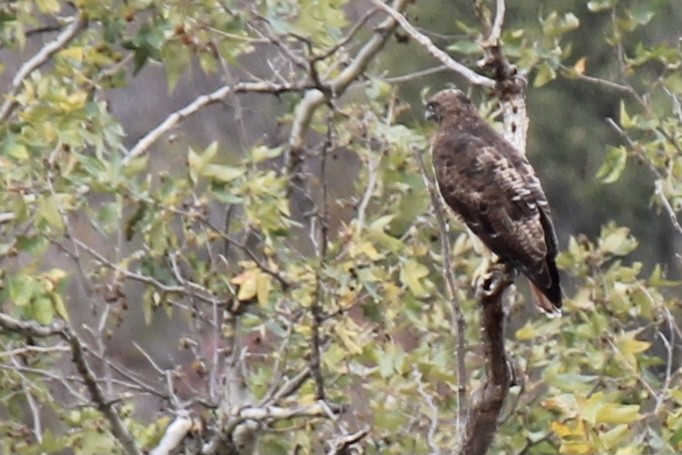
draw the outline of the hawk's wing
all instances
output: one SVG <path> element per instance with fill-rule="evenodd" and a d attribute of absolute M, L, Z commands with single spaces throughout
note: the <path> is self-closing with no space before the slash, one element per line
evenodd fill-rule
<path fill-rule="evenodd" d="M 540 289 L 551 290 L 558 281 L 553 260 L 556 250 L 556 240 L 549 216 L 546 198 L 530 164 L 512 146 L 505 143 L 497 147 L 490 144 L 480 138 L 461 131 L 455 132 L 444 131 L 437 134 L 433 143 L 434 166 L 441 193 L 449 206 L 460 215 L 472 231 L 501 259 L 522 271 Z M 500 150 L 502 146 L 510 149 Z"/>

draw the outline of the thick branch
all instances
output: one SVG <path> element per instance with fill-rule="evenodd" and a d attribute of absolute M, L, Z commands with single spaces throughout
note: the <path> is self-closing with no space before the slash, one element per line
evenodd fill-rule
<path fill-rule="evenodd" d="M 188 413 L 184 413 L 179 415 L 168 425 L 160 442 L 148 455 L 168 455 L 174 452 L 180 445 L 189 432 L 200 430 L 202 425 L 200 420 L 192 418 Z"/>
<path fill-rule="evenodd" d="M 459 453 L 469 455 L 484 455 L 489 447 L 497 430 L 498 417 L 506 396 L 510 383 L 509 367 L 505 351 L 504 340 L 505 317 L 503 299 L 505 292 L 513 282 L 513 276 L 503 264 L 494 264 L 479 283 L 476 293 L 480 304 L 481 312 L 481 327 L 484 356 L 486 360 L 486 381 L 473 395 L 465 421 L 464 427 L 460 434 Z"/>

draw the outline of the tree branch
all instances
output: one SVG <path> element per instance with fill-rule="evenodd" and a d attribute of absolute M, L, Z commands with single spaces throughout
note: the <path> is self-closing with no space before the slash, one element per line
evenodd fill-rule
<path fill-rule="evenodd" d="M 484 455 L 489 447 L 497 430 L 497 423 L 499 414 L 507 394 L 510 382 L 509 366 L 504 347 L 505 317 L 503 299 L 506 289 L 513 284 L 513 274 L 503 265 L 498 263 L 493 265 L 479 283 L 476 293 L 481 309 L 481 328 L 487 377 L 485 382 L 473 395 L 460 436 L 459 453 L 469 455 Z"/>
<path fill-rule="evenodd" d="M 12 84 L 9 91 L 4 95 L 6 99 L 0 108 L 0 124 L 4 122 L 11 114 L 17 104 L 14 96 L 19 90 L 23 82 L 30 74 L 49 60 L 51 56 L 71 41 L 86 24 L 86 20 L 80 13 L 74 17 L 69 25 L 53 40 L 44 45 L 36 54 L 23 64 L 12 79 Z"/>
<path fill-rule="evenodd" d="M 200 420 L 192 418 L 188 413 L 182 413 L 175 418 L 167 427 L 161 440 L 157 446 L 150 451 L 149 455 L 168 455 L 178 448 L 188 433 L 199 430 L 201 429 L 202 425 Z"/>
<path fill-rule="evenodd" d="M 65 329 L 65 324 L 60 321 L 54 322 L 48 325 L 42 325 L 32 321 L 24 321 L 16 319 L 4 313 L 0 312 L 0 331 L 6 331 L 18 333 L 28 337 L 47 337 L 62 334 Z"/>
<path fill-rule="evenodd" d="M 90 395 L 97 408 L 105 417 L 109 422 L 112 433 L 121 444 L 128 455 L 142 455 L 141 451 L 137 445 L 133 437 L 124 424 L 113 402 L 105 396 L 104 392 L 101 387 L 85 356 L 84 348 L 80 339 L 71 329 L 67 328 L 63 331 L 62 336 L 70 343 L 72 355 L 72 360 Z"/>
<path fill-rule="evenodd" d="M 383 48 L 388 38 L 397 26 L 397 22 L 393 17 L 389 17 L 380 23 L 375 29 L 374 35 L 369 39 L 356 55 L 352 62 L 342 70 L 340 74 L 331 80 L 323 82 L 334 97 L 342 95 L 349 85 L 363 73 L 376 54 Z M 302 161 L 302 150 L 304 139 L 314 112 L 325 100 L 325 95 L 319 87 L 307 91 L 304 97 L 295 109 L 294 118 L 289 138 L 289 148 L 286 158 L 286 167 L 289 175 L 296 175 Z M 401 11 L 408 4 L 407 0 L 394 0 L 391 11 Z M 379 2 L 381 7 L 385 6 Z"/>
<path fill-rule="evenodd" d="M 464 65 L 454 60 L 446 53 L 440 49 L 425 35 L 414 28 L 400 12 L 398 8 L 388 6 L 380 0 L 370 0 L 382 9 L 400 24 L 400 25 L 415 41 L 421 45 L 434 57 L 451 70 L 468 80 L 473 85 L 490 88 L 495 87 L 495 81 L 473 71 Z"/>
<path fill-rule="evenodd" d="M 301 91 L 307 88 L 307 85 L 289 84 L 277 84 L 265 81 L 253 81 L 251 82 L 242 82 L 232 85 L 225 85 L 211 93 L 200 96 L 184 107 L 172 113 L 157 126 L 151 130 L 144 136 L 132 147 L 123 160 L 124 165 L 128 163 L 133 159 L 145 153 L 151 146 L 176 125 L 183 120 L 209 105 L 220 101 L 229 95 L 237 93 L 260 93 L 279 94 L 292 91 Z"/>
<path fill-rule="evenodd" d="M 436 215 L 440 232 L 441 244 L 441 253 L 443 260 L 443 274 L 448 298 L 452 311 L 451 329 L 457 341 L 457 348 L 455 353 L 457 370 L 457 394 L 458 404 L 457 427 L 461 428 L 461 422 L 466 406 L 466 394 L 467 376 L 465 362 L 465 354 L 467 349 L 465 336 L 466 328 L 466 323 L 457 294 L 457 287 L 451 257 L 452 250 L 446 216 L 439 191 L 427 172 L 420 150 L 413 149 L 423 180 L 430 196 L 432 205 Z"/>
<path fill-rule="evenodd" d="M 82 342 L 75 332 L 63 322 L 59 321 L 48 325 L 41 325 L 35 322 L 22 321 L 0 312 L 0 327 L 5 331 L 20 333 L 26 336 L 40 337 L 59 336 L 68 342 L 72 355 L 72 360 L 97 409 L 103 414 L 110 424 L 112 434 L 121 444 L 128 455 L 142 455 L 133 437 L 124 424 L 112 400 L 107 399 L 96 377 L 85 356 L 85 352 Z"/>

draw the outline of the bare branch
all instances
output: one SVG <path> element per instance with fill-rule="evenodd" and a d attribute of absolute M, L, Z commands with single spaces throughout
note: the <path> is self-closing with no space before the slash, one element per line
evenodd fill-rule
<path fill-rule="evenodd" d="M 61 335 L 65 329 L 65 324 L 61 321 L 56 321 L 47 325 L 42 325 L 32 321 L 24 321 L 16 319 L 4 313 L 0 312 L 0 327 L 5 331 L 16 332 L 28 337 L 47 337 L 57 335 Z"/>
<path fill-rule="evenodd" d="M 14 96 L 19 90 L 23 82 L 31 73 L 44 64 L 58 51 L 71 41 L 86 24 L 86 19 L 80 13 L 73 18 L 71 22 L 54 40 L 47 43 L 32 57 L 23 64 L 12 79 L 12 84 L 9 90 L 5 95 L 5 100 L 0 109 L 0 124 L 4 122 L 11 114 L 17 104 Z"/>
<path fill-rule="evenodd" d="M 123 160 L 124 165 L 144 153 L 167 132 L 184 119 L 196 113 L 205 107 L 220 101 L 229 95 L 237 93 L 244 93 L 248 92 L 257 93 L 282 94 L 280 93 L 295 91 L 302 91 L 308 87 L 304 85 L 290 84 L 277 84 L 265 81 L 257 81 L 253 82 L 242 82 L 232 85 L 226 85 L 209 94 L 200 96 L 186 106 L 171 114 L 157 126 L 140 139 L 130 150 L 126 155 Z"/>
<path fill-rule="evenodd" d="M 451 70 L 467 79 L 471 84 L 483 87 L 492 88 L 495 86 L 495 81 L 473 71 L 464 65 L 454 60 L 446 53 L 440 49 L 425 35 L 414 28 L 400 12 L 397 8 L 388 6 L 380 0 L 371 0 L 373 4 L 377 5 L 398 22 L 403 29 L 417 42 L 421 45 L 434 57 Z"/>
<path fill-rule="evenodd" d="M 655 182 L 655 193 L 661 202 L 675 231 L 682 235 L 682 226 L 679 221 L 676 213 L 670 202 L 666 196 L 663 190 L 663 181 L 660 179 Z"/>
<path fill-rule="evenodd" d="M 187 412 L 183 412 L 174 419 L 167 427 L 161 440 L 157 446 L 150 451 L 149 455 L 170 455 L 173 451 L 177 449 L 182 441 L 189 432 L 201 430 L 202 425 L 200 420 L 192 418 Z"/>
<path fill-rule="evenodd" d="M 496 14 L 494 22 L 492 28 L 488 37 L 488 42 L 493 43 L 499 43 L 503 26 L 505 13 L 506 8 L 504 0 L 497 0 L 496 5 Z"/>
<path fill-rule="evenodd" d="M 450 69 L 444 65 L 439 65 L 434 67 L 399 76 L 385 77 L 384 80 L 389 83 L 394 84 L 409 82 L 413 81 L 417 79 L 435 74 L 445 71 Z"/>
<path fill-rule="evenodd" d="M 369 434 L 369 428 L 364 428 L 356 432 L 346 435 L 338 436 L 332 441 L 330 450 L 326 451 L 326 455 L 344 455 L 349 453 L 348 448 L 353 445 L 357 443 Z"/>

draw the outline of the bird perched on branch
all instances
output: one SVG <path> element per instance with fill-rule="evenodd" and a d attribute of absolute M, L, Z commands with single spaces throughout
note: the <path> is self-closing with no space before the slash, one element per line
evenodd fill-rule
<path fill-rule="evenodd" d="M 432 139 L 433 164 L 439 189 L 446 203 L 461 217 L 468 227 L 501 261 L 524 274 L 529 280 L 536 303 L 541 310 L 551 317 L 561 315 L 562 298 L 555 258 L 557 254 L 557 242 L 546 197 L 533 168 L 525 156 L 481 118 L 469 98 L 459 90 L 445 89 L 430 98 L 426 106 L 426 117 L 436 121 L 440 127 Z"/>

